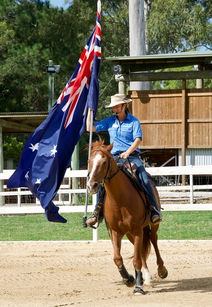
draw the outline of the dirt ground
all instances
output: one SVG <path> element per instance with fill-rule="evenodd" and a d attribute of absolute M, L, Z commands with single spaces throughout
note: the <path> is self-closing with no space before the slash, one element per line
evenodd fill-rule
<path fill-rule="evenodd" d="M 157 268 L 155 261 L 155 256 L 152 249 L 148 262 L 151 272 L 154 277 L 154 281 L 152 287 L 144 287 L 147 292 L 147 295 L 133 295 L 133 288 L 128 288 L 122 284 L 120 276 L 112 260 L 112 247 L 110 242 L 95 242 L 0 242 L 0 306 L 29 307 L 38 307 L 43 306 L 47 307 L 72 306 L 100 307 L 144 306 L 212 306 L 212 241 L 160 241 L 159 244 L 162 256 L 169 273 L 168 277 L 163 281 L 156 276 Z M 123 241 L 122 252 L 126 267 L 133 274 L 132 255 L 132 247 L 130 243 Z"/>

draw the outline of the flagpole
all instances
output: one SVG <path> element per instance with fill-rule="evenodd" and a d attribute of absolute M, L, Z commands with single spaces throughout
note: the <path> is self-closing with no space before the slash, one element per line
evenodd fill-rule
<path fill-rule="evenodd" d="M 93 120 L 94 116 L 93 109 L 89 108 L 88 110 L 87 121 L 90 121 L 88 122 L 87 123 L 87 130 L 89 130 L 89 142 L 88 157 L 88 161 L 89 161 L 91 153 L 92 141 L 93 124 Z M 85 210 L 83 218 L 83 227 L 87 227 L 86 220 L 87 220 L 87 216 L 88 200 L 88 189 L 87 185 L 89 178 L 89 174 L 87 174 L 86 183 L 86 189 L 85 206 Z M 101 10 L 101 0 L 98 0 L 97 3 L 97 17 L 100 18 Z"/>
<path fill-rule="evenodd" d="M 91 152 L 92 140 L 93 130 L 92 132 L 93 128 L 93 110 L 91 109 L 89 109 L 90 113 L 90 122 L 89 137 L 89 146 L 88 157 L 88 161 L 90 158 Z"/>
<path fill-rule="evenodd" d="M 97 3 L 97 12 L 100 13 L 101 11 L 101 0 L 98 0 Z"/>
<path fill-rule="evenodd" d="M 90 120 L 89 125 L 89 140 L 88 157 L 88 161 L 89 161 L 91 153 L 92 139 L 93 131 L 93 110 L 89 108 L 88 113 L 88 119 Z M 88 189 L 87 185 L 89 178 L 89 174 L 87 174 L 86 183 L 86 189 L 85 206 L 85 210 L 83 218 L 83 227 L 87 227 L 86 221 L 87 219 L 87 215 L 88 199 Z"/>

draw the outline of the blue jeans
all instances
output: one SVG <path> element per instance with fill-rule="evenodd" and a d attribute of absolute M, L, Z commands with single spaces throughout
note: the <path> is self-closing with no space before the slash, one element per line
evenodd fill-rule
<path fill-rule="evenodd" d="M 143 165 L 142 161 L 139 157 L 139 155 L 131 155 L 127 158 L 129 159 L 122 159 L 115 155 L 114 157 L 115 161 L 119 163 L 123 163 L 127 161 L 129 161 L 136 164 L 138 168 L 137 171 L 137 175 L 139 178 L 142 189 L 144 189 L 150 202 L 152 208 L 151 215 L 152 216 L 156 214 L 157 215 L 161 216 L 161 214 L 159 210 L 158 211 L 158 206 L 157 201 L 154 195 L 153 188 L 149 177 Z"/>

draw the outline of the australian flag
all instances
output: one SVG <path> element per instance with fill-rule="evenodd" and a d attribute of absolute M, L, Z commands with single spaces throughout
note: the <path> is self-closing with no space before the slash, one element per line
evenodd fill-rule
<path fill-rule="evenodd" d="M 53 200 L 62 182 L 67 168 L 70 164 L 71 156 L 78 141 L 85 129 L 88 108 L 93 109 L 94 117 L 97 109 L 99 88 L 98 83 L 98 76 L 101 57 L 101 31 L 100 20 L 101 4 L 99 0 L 97 13 L 96 24 L 92 34 L 89 39 L 80 56 L 76 69 L 57 100 L 51 109 L 46 119 L 31 135 L 26 143 L 17 169 L 9 179 L 7 186 L 8 188 L 27 187 L 39 200 L 45 211 L 46 216 L 49 221 L 65 223 L 67 221 L 58 212 L 59 208 L 54 205 Z"/>

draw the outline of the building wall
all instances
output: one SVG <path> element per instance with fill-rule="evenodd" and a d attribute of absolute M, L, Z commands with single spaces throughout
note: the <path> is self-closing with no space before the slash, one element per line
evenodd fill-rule
<path fill-rule="evenodd" d="M 212 149 L 187 149 L 186 152 L 186 165 L 212 165 Z M 179 150 L 178 163 L 179 166 L 182 166 L 182 154 L 181 150 Z"/>
<path fill-rule="evenodd" d="M 132 105 L 132 114 L 136 116 L 140 121 L 143 129 L 143 137 L 142 148 L 146 149 L 177 148 L 182 148 L 182 138 L 186 137 L 186 148 L 212 148 L 212 89 L 187 89 L 185 98 L 184 97 L 181 90 L 140 91 L 133 91 L 129 93 L 133 100 Z M 185 118 L 185 131 L 183 131 L 183 121 Z M 183 106 L 183 100 L 185 99 L 185 109 Z"/>
<path fill-rule="evenodd" d="M 188 148 L 212 148 L 212 90 L 208 89 L 208 91 L 204 90 L 189 90 L 188 93 Z"/>

